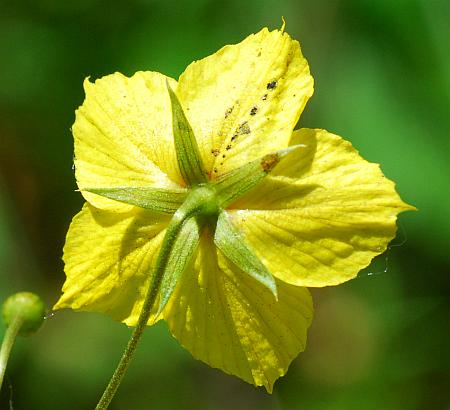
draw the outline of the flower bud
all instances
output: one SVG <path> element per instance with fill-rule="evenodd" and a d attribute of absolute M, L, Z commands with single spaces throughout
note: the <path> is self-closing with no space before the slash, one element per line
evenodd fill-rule
<path fill-rule="evenodd" d="M 2 315 L 4 323 L 9 326 L 13 320 L 18 317 L 22 319 L 23 322 L 18 334 L 22 336 L 27 336 L 32 334 L 37 331 L 43 322 L 45 313 L 45 306 L 41 298 L 35 294 L 30 292 L 20 292 L 12 295 L 5 301 L 2 307 Z"/>

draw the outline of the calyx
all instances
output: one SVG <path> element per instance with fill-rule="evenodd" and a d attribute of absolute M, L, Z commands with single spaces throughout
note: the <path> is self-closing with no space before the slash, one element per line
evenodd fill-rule
<path fill-rule="evenodd" d="M 148 187 L 92 187 L 80 189 L 117 201 L 160 213 L 173 214 L 172 219 L 168 225 L 154 272 L 162 272 L 159 312 L 163 310 L 173 293 L 180 278 L 194 257 L 204 228 L 207 227 L 214 235 L 214 242 L 217 248 L 234 264 L 272 292 L 277 299 L 277 289 L 275 279 L 246 242 L 243 236 L 233 225 L 226 208 L 261 182 L 289 152 L 300 147 L 298 145 L 263 156 L 211 181 L 207 177 L 195 136 L 175 92 L 167 85 L 172 107 L 173 132 L 178 165 L 187 188 L 171 189 Z"/>

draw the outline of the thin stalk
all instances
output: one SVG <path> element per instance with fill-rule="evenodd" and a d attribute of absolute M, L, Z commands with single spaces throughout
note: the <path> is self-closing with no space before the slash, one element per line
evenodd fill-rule
<path fill-rule="evenodd" d="M 156 264 L 154 274 L 150 281 L 150 284 L 135 328 L 127 345 L 116 369 L 109 383 L 96 407 L 96 410 L 103 410 L 107 409 L 119 386 L 127 369 L 139 341 L 148 322 L 153 307 L 157 298 L 163 277 L 165 273 L 171 252 L 181 229 L 186 220 L 200 213 L 208 214 L 217 212 L 214 199 L 214 192 L 205 187 L 200 187 L 192 191 L 178 210 L 174 214 L 169 224 L 163 240 Z"/>
<path fill-rule="evenodd" d="M 4 337 L 0 350 L 0 391 L 2 386 L 2 385 L 7 364 L 9 357 L 17 335 L 23 323 L 24 319 L 22 315 L 17 314 L 11 322 L 7 328 Z"/>
<path fill-rule="evenodd" d="M 151 312 L 157 298 L 158 293 L 171 251 L 177 236 L 185 220 L 188 215 L 182 215 L 181 218 L 177 218 L 177 212 L 173 218 L 167 229 L 158 258 L 154 275 L 151 280 L 137 324 L 127 345 L 124 351 L 117 367 L 109 383 L 96 407 L 96 410 L 102 410 L 107 409 L 117 390 L 122 380 L 149 319 Z"/>

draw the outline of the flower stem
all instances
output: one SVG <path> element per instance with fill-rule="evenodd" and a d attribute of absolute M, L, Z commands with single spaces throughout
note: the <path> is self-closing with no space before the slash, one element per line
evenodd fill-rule
<path fill-rule="evenodd" d="M 117 390 L 122 380 L 147 324 L 153 307 L 157 298 L 162 279 L 169 259 L 170 254 L 178 234 L 184 222 L 189 215 L 184 213 L 180 214 L 176 213 L 172 219 L 167 229 L 158 257 L 154 274 L 152 278 L 135 328 L 124 351 L 117 367 L 109 383 L 96 407 L 96 410 L 102 410 L 107 409 Z"/>
<path fill-rule="evenodd" d="M 0 389 L 1 389 L 6 368 L 9 357 L 17 335 L 24 321 L 23 315 L 16 314 L 14 318 L 10 323 L 6 330 L 2 344 L 0 350 Z"/>

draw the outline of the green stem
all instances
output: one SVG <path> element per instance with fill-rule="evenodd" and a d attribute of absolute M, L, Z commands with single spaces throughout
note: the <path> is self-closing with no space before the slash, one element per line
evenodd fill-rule
<path fill-rule="evenodd" d="M 173 245 L 182 226 L 189 214 L 177 211 L 171 221 L 167 229 L 157 260 L 155 272 L 151 280 L 137 324 L 127 345 L 124 351 L 117 367 L 108 385 L 96 407 L 96 410 L 100 410 L 107 409 L 121 382 L 147 324 L 153 307 L 155 303 L 162 280 Z"/>
<path fill-rule="evenodd" d="M 156 264 L 154 275 L 151 279 L 149 287 L 135 328 L 116 369 L 108 385 L 96 407 L 96 410 L 102 410 L 107 409 L 121 382 L 149 319 L 153 307 L 157 298 L 160 287 L 169 259 L 170 254 L 173 248 L 179 233 L 186 220 L 200 213 L 206 215 L 217 214 L 218 210 L 214 195 L 214 190 L 203 186 L 199 186 L 191 192 L 181 206 L 174 214 L 169 224 L 163 240 Z"/>
<path fill-rule="evenodd" d="M 23 323 L 24 319 L 22 315 L 17 314 L 11 322 L 7 328 L 4 337 L 0 351 L 0 391 L 2 386 L 4 376 L 8 360 L 13 346 L 17 335 Z"/>

